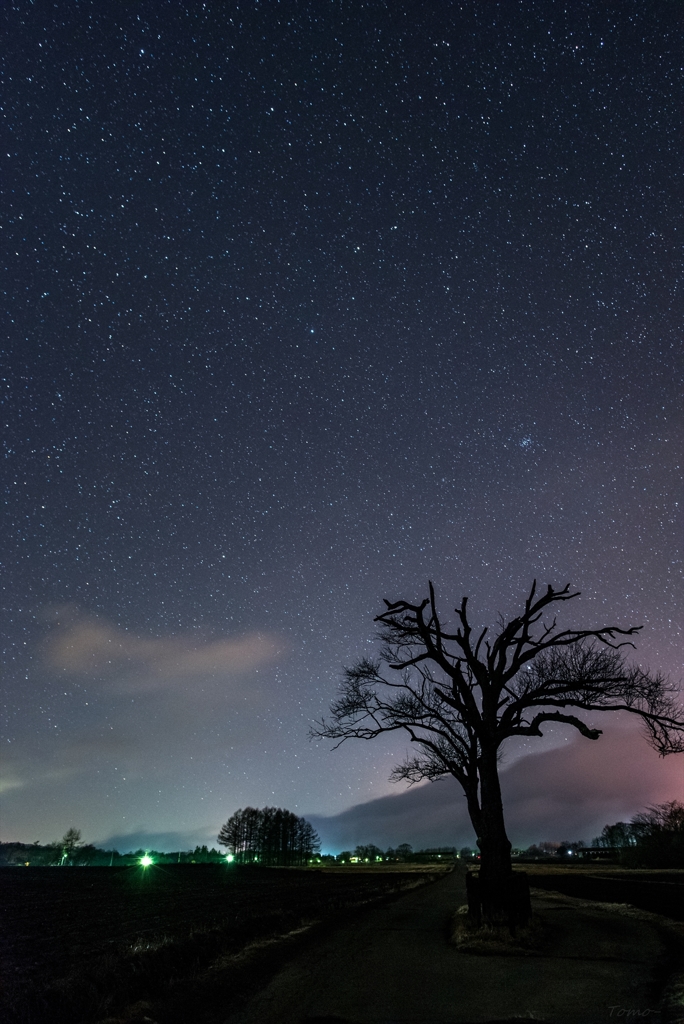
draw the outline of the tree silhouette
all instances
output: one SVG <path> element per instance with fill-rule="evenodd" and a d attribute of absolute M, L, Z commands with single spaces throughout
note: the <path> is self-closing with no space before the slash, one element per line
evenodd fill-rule
<path fill-rule="evenodd" d="M 375 862 L 377 859 L 382 860 L 383 855 L 383 851 L 374 844 L 360 844 L 355 847 L 354 856 L 363 861 Z"/>
<path fill-rule="evenodd" d="M 248 807 L 235 812 L 222 827 L 218 836 L 219 844 L 226 846 L 239 863 L 259 863 L 269 865 L 302 865 L 320 851 L 320 841 L 317 834 L 309 822 L 284 809 L 271 807 L 260 809 Z"/>
<path fill-rule="evenodd" d="M 557 630 L 555 616 L 547 625 L 541 618 L 548 609 L 578 597 L 568 586 L 556 591 L 551 585 L 538 597 L 535 580 L 520 615 L 506 622 L 501 618 L 491 639 L 487 628 L 474 637 L 465 596 L 456 612 L 456 629 L 445 630 L 437 611 L 433 585 L 429 583 L 429 596 L 418 604 L 385 601 L 386 610 L 376 617 L 381 645 L 378 660 L 363 658 L 344 672 L 340 696 L 331 706 L 331 717 L 315 724 L 311 736 L 341 741 L 351 738 L 372 739 L 384 733 L 403 730 L 417 751 L 393 770 L 391 778 L 411 783 L 451 775 L 462 785 L 481 855 L 478 902 L 488 923 L 510 918 L 515 889 L 498 772 L 501 748 L 508 738 L 542 736 L 542 726 L 549 721 L 570 725 L 587 739 L 596 740 L 602 732 L 566 708 L 588 712 L 623 711 L 640 717 L 650 743 L 663 755 L 684 750 L 684 722 L 675 687 L 660 675 L 654 675 L 626 662 L 621 647 L 634 645 L 619 638 L 634 636 L 641 627 Z M 529 897 L 516 914 L 522 920 L 529 911 Z M 382 664 L 399 674 L 396 680 L 382 673 Z"/>
<path fill-rule="evenodd" d="M 70 863 L 79 847 L 83 845 L 81 839 L 81 831 L 74 827 L 70 827 L 62 838 L 60 845 L 62 852 L 60 864 Z"/>
<path fill-rule="evenodd" d="M 638 860 L 650 867 L 679 868 L 684 867 L 684 803 L 672 801 L 654 807 L 634 816 L 630 824 L 630 830 L 637 847 L 636 852 Z"/>

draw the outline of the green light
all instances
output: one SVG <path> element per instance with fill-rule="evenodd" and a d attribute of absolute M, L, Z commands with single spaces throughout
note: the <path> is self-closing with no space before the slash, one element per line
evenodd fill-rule
<path fill-rule="evenodd" d="M 234 856 L 231 854 L 227 854 L 225 860 L 226 858 L 227 863 L 232 863 L 234 859 Z"/>
<path fill-rule="evenodd" d="M 140 865 L 145 868 L 152 865 L 153 861 L 151 857 L 146 854 L 140 860 Z"/>

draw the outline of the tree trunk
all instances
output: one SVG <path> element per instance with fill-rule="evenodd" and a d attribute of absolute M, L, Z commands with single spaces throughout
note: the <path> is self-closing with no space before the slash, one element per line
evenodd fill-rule
<path fill-rule="evenodd" d="M 506 833 L 496 756 L 496 752 L 482 758 L 480 764 L 480 808 L 478 838 L 478 845 L 480 849 L 480 866 L 478 883 L 470 883 L 469 904 L 479 901 L 481 919 L 486 924 L 495 926 L 506 925 L 512 930 L 519 924 L 527 923 L 530 913 L 529 889 L 525 875 L 514 875 L 511 860 L 511 844 Z"/>

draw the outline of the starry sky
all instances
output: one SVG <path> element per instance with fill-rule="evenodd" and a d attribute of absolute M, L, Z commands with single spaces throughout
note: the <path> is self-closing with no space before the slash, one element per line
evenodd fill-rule
<path fill-rule="evenodd" d="M 370 806 L 410 808 L 389 840 L 422 843 L 417 796 L 387 782 L 406 744 L 398 737 L 331 750 L 306 735 L 335 695 L 342 665 L 375 650 L 373 620 L 385 598 L 421 598 L 432 578 L 445 616 L 466 593 L 476 624 L 515 614 L 534 578 L 583 591 L 562 619 L 567 626 L 644 625 L 635 659 L 682 678 L 682 136 L 684 7 L 674 2 L 326 0 L 100 3 L 89 0 L 9 0 L 3 7 L 3 405 L 6 527 L 3 531 L 3 839 L 49 841 L 74 824 L 89 841 L 177 848 L 209 840 L 238 806 L 275 804 L 312 817 L 330 846 L 377 838 L 357 825 Z M 684 792 L 682 756 L 659 761 L 628 722 L 607 723 L 603 751 L 561 727 L 509 756 L 511 794 L 544 765 L 576 780 L 573 818 L 560 789 L 541 816 L 509 819 L 513 841 L 591 837 L 589 830 Z M 439 839 L 469 840 L 468 826 L 448 825 L 454 799 L 445 783 L 431 788 L 428 804 L 444 793 Z M 625 770 L 626 753 L 647 785 L 634 789 Z"/>

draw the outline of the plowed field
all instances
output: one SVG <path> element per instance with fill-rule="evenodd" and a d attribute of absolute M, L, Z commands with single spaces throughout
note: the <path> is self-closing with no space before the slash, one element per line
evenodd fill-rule
<path fill-rule="evenodd" d="M 434 878 L 429 872 L 334 872 L 211 865 L 176 865 L 145 868 L 0 868 L 1 901 L 0 954 L 6 983 L 4 1020 L 20 1023 L 92 1021 L 115 1012 L 119 1006 L 161 990 L 209 967 L 216 958 L 233 955 L 255 940 L 292 931 L 312 921 L 325 920 L 340 911 L 374 901 Z"/>

